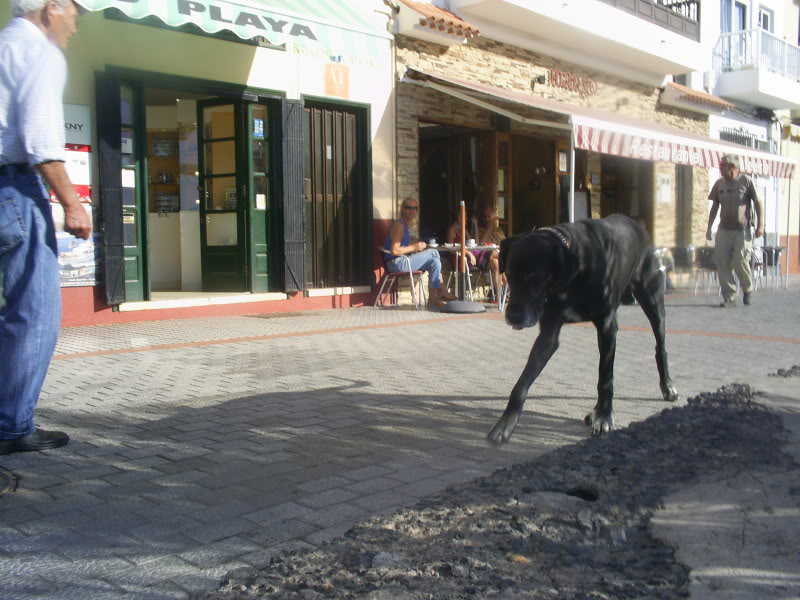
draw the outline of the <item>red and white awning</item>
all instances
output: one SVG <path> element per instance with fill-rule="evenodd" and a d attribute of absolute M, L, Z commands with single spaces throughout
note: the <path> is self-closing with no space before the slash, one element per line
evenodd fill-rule
<path fill-rule="evenodd" d="M 718 167 L 724 154 L 733 154 L 740 157 L 741 170 L 754 175 L 792 178 L 796 164 L 793 159 L 692 133 L 670 126 L 633 119 L 614 113 L 566 103 L 521 92 L 409 68 L 406 75 L 410 80 L 452 95 L 466 101 L 526 123 L 572 130 L 576 148 L 607 154 L 643 160 L 668 162 L 704 168 Z M 491 104 L 490 100 L 499 100 L 550 112 L 568 117 L 568 123 L 554 119 L 551 123 L 514 114 L 508 108 Z"/>
<path fill-rule="evenodd" d="M 676 135 L 660 129 L 642 129 L 623 124 L 618 121 L 612 122 L 573 115 L 571 120 L 574 126 L 575 147 L 600 153 L 644 160 L 659 161 L 706 168 L 718 167 L 724 154 L 734 154 L 740 157 L 741 170 L 752 175 L 791 178 L 796 164 L 791 159 L 708 138 L 688 134 Z"/>

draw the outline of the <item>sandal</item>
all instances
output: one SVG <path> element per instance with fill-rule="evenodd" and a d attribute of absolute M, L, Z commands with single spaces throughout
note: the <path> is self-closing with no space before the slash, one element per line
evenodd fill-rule
<path fill-rule="evenodd" d="M 433 298 L 428 300 L 427 306 L 430 308 L 440 308 L 446 305 L 447 303 L 441 298 Z"/>
<path fill-rule="evenodd" d="M 444 291 L 439 294 L 440 298 L 447 301 L 452 301 L 457 299 L 457 296 L 453 295 L 446 291 Z"/>

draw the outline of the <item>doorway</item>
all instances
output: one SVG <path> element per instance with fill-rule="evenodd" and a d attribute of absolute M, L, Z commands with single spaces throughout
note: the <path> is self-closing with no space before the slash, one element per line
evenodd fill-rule
<path fill-rule="evenodd" d="M 468 218 L 478 215 L 482 207 L 496 203 L 489 177 L 494 161 L 494 132 L 465 127 L 422 122 L 419 125 L 419 171 L 421 212 L 419 226 L 419 237 L 423 240 L 434 238 L 444 241 L 449 227 L 457 218 L 460 201 L 464 201 Z"/>
<path fill-rule="evenodd" d="M 207 94 L 126 83 L 120 86 L 120 112 L 121 142 L 125 301 L 163 299 L 211 293 L 253 293 L 269 291 L 273 284 L 273 209 L 273 108 L 269 99 L 245 100 L 211 96 Z"/>
<path fill-rule="evenodd" d="M 368 131 L 367 116 L 364 110 L 341 105 L 307 102 L 304 108 L 304 178 L 303 209 L 305 252 L 305 288 L 325 288 L 364 285 L 369 282 L 372 255 L 369 229 L 372 208 L 369 199 L 369 182 L 365 176 L 368 152 L 365 145 L 364 134 Z"/>

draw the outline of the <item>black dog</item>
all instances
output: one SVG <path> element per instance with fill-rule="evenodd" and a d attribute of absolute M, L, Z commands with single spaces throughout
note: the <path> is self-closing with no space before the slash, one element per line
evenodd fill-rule
<path fill-rule="evenodd" d="M 540 324 L 540 331 L 523 372 L 513 389 L 503 415 L 487 436 L 492 443 L 501 444 L 509 440 L 520 417 L 529 388 L 557 349 L 560 331 L 564 323 L 591 321 L 597 327 L 600 356 L 597 404 L 587 419 L 595 436 L 613 429 L 613 372 L 617 330 L 617 310 L 623 297 L 630 294 L 639 302 L 649 320 L 656 338 L 656 360 L 664 400 L 675 401 L 678 397 L 668 373 L 665 339 L 665 318 L 662 275 L 645 229 L 625 215 L 612 215 L 600 220 L 588 220 L 539 229 L 530 233 L 513 236 L 503 241 L 500 248 L 500 270 L 506 274 L 511 292 L 505 319 L 516 330 Z"/>

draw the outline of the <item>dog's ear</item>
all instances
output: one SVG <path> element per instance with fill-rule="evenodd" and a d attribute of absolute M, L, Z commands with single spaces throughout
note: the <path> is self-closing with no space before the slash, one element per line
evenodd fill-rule
<path fill-rule="evenodd" d="M 498 258 L 499 266 L 499 273 L 505 273 L 505 266 L 507 265 L 511 250 L 516 243 L 521 238 L 523 234 L 517 234 L 503 239 L 500 244 L 499 259 Z"/>

